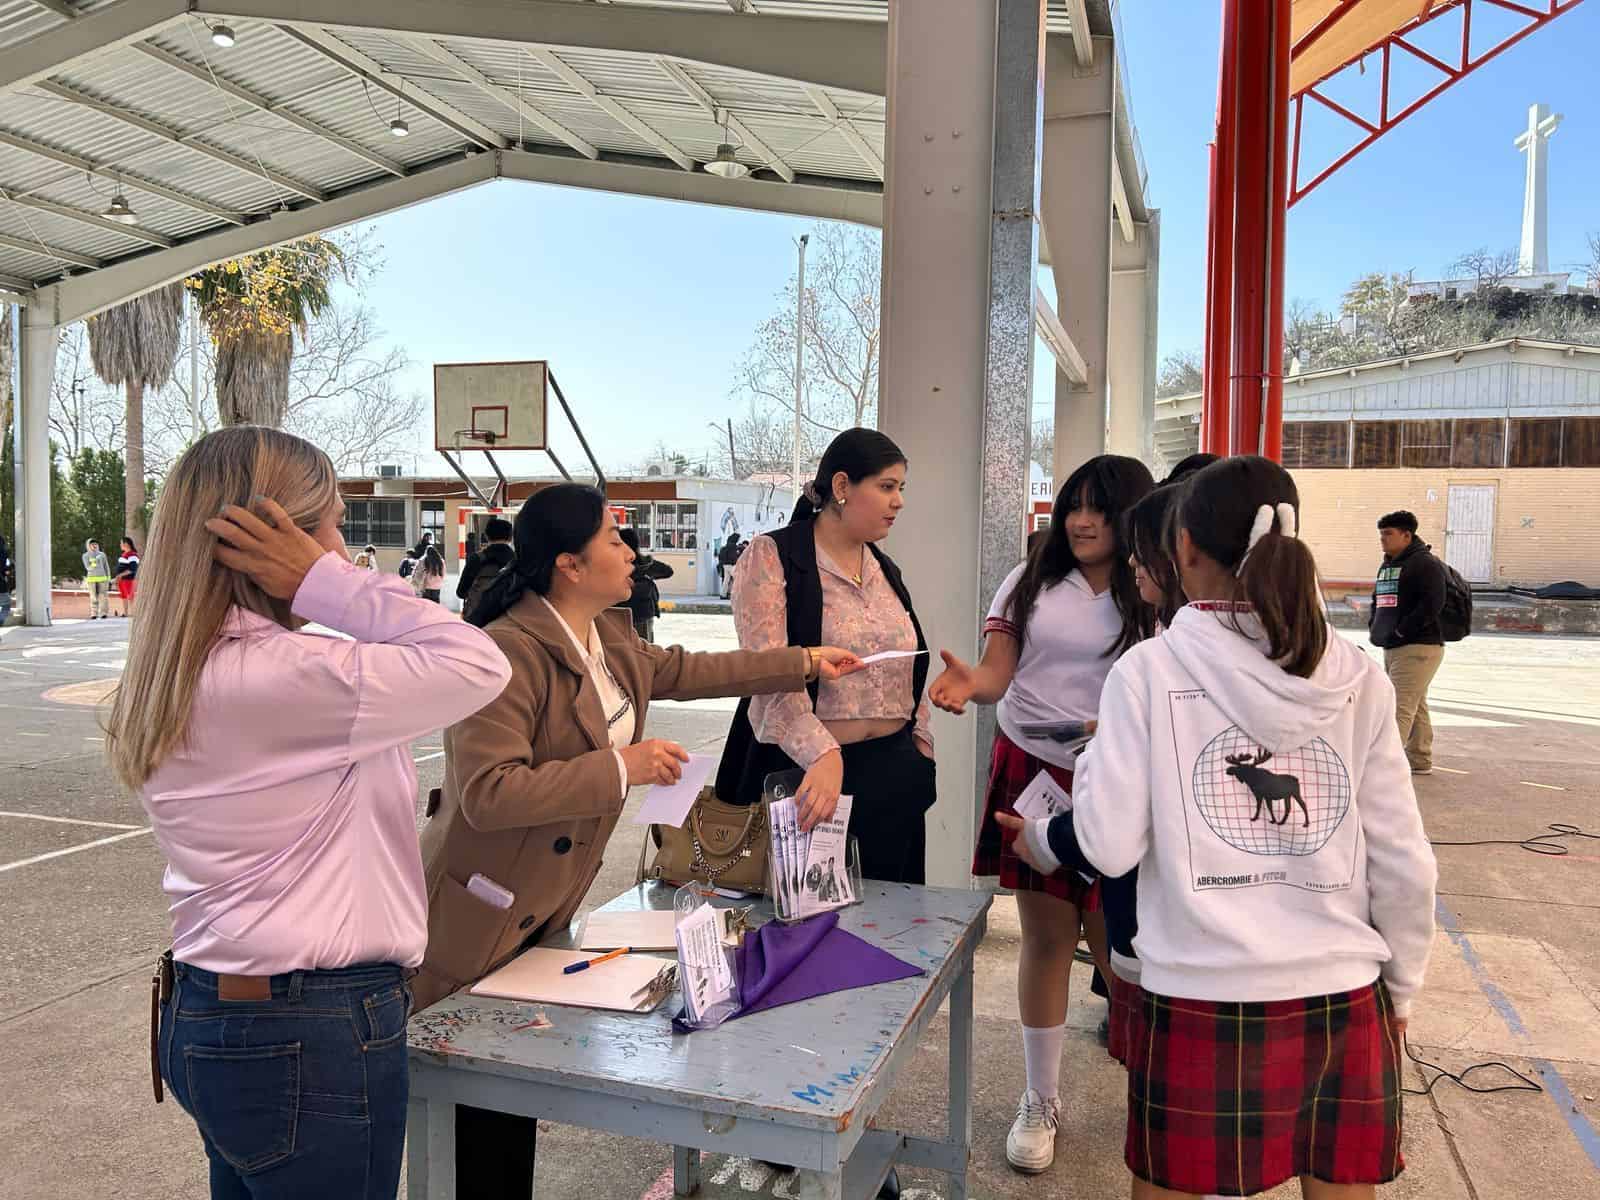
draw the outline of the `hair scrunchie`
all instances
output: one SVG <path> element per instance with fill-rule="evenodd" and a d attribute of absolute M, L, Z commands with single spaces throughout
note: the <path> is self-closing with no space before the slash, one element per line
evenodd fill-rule
<path fill-rule="evenodd" d="M 1252 524 L 1245 551 L 1235 572 L 1236 576 L 1242 574 L 1250 554 L 1263 537 L 1270 531 L 1276 520 L 1281 536 L 1292 539 L 1297 537 L 1297 519 L 1294 506 L 1286 502 L 1279 502 L 1276 506 L 1268 504 L 1259 506 Z"/>

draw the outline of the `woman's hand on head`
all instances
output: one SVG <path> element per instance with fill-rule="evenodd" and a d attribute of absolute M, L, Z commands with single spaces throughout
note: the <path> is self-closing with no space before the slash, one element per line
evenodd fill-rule
<path fill-rule="evenodd" d="M 948 651 L 940 651 L 946 668 L 930 687 L 929 698 L 936 707 L 957 715 L 964 713 L 966 705 L 976 690 L 977 684 L 974 669 Z"/>
<path fill-rule="evenodd" d="M 837 647 L 821 646 L 811 650 L 818 663 L 818 678 L 831 681 L 861 670 L 867 665 L 854 653 Z"/>
<path fill-rule="evenodd" d="M 219 515 L 205 522 L 205 527 L 219 539 L 212 553 L 221 564 L 245 575 L 270 596 L 285 601 L 292 600 L 310 569 L 328 551 L 294 522 L 277 502 L 266 498 L 257 498 L 250 509 L 235 505 L 226 506 Z"/>
<path fill-rule="evenodd" d="M 683 763 L 689 762 L 689 755 L 681 745 L 664 739 L 648 739 L 619 750 L 627 773 L 629 787 L 650 784 L 672 785 L 681 777 Z"/>
<path fill-rule="evenodd" d="M 817 758 L 806 772 L 796 796 L 799 806 L 799 822 L 802 832 L 809 832 L 821 821 L 831 819 L 836 809 L 842 788 L 843 773 L 842 752 L 835 748 Z"/>

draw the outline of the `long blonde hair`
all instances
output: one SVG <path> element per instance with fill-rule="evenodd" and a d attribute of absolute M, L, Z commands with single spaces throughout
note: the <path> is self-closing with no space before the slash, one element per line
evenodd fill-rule
<path fill-rule="evenodd" d="M 246 506 L 257 496 L 277 501 L 296 524 L 309 533 L 317 529 L 337 501 L 337 474 L 327 455 L 307 441 L 276 429 L 237 425 L 207 435 L 183 454 L 164 482 L 154 514 L 139 580 L 140 604 L 132 622 L 127 660 L 106 724 L 108 757 L 116 774 L 130 790 L 137 791 L 185 739 L 200 675 L 231 606 L 237 606 L 289 626 L 290 604 L 268 596 L 247 577 L 220 564 L 212 555 L 218 539 L 203 524 L 230 504 Z"/>

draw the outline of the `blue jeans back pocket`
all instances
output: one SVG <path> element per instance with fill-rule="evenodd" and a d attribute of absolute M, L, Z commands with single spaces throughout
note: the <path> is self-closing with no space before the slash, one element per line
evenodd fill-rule
<path fill-rule="evenodd" d="M 357 1008 L 357 1034 L 364 1048 L 370 1049 L 393 1044 L 405 1035 L 411 1004 L 409 988 L 401 983 L 383 987 L 361 998 Z"/>
<path fill-rule="evenodd" d="M 293 1155 L 299 1111 L 301 1044 L 297 1043 L 252 1047 L 185 1047 L 184 1054 L 191 1110 L 203 1134 L 231 1166 L 246 1175 L 279 1165 Z"/>

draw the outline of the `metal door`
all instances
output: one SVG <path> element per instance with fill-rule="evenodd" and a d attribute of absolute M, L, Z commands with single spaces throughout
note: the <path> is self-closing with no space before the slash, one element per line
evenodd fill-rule
<path fill-rule="evenodd" d="M 1474 583 L 1493 583 L 1493 533 L 1497 486 L 1491 485 L 1451 485 L 1448 490 L 1445 560 L 1468 581 Z"/>

